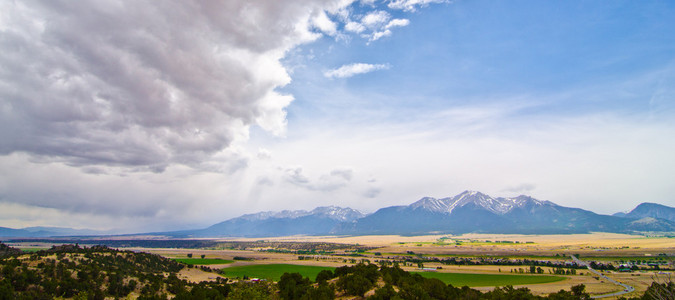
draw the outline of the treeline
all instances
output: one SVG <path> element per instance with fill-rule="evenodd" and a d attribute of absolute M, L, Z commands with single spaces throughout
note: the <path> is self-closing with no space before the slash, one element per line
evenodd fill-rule
<path fill-rule="evenodd" d="M 432 257 L 407 257 L 395 257 L 394 260 L 403 263 L 410 263 L 415 264 L 433 262 L 445 265 L 486 265 L 509 266 L 527 266 L 555 268 L 576 269 L 585 269 L 585 266 L 574 263 L 536 260 L 524 259 L 512 259 L 490 258 L 484 258 L 454 257 L 443 259 Z M 596 262 L 590 262 L 592 267 L 597 270 L 616 270 L 616 267 L 609 263 L 605 264 Z"/>
<path fill-rule="evenodd" d="M 418 274 L 404 271 L 397 265 L 390 266 L 359 263 L 353 266 L 345 266 L 337 268 L 334 272 L 327 270 L 323 270 L 318 274 L 314 284 L 308 278 L 304 278 L 298 273 L 284 274 L 278 283 L 279 297 L 284 300 L 335 299 L 336 297 L 355 296 L 371 300 L 418 299 L 508 300 L 506 299 L 521 300 L 553 299 L 558 300 L 591 299 L 583 284 L 573 286 L 569 291 L 563 290 L 544 296 L 533 295 L 528 288 L 515 288 L 511 286 L 499 287 L 484 293 L 466 286 L 462 287 L 455 287 L 449 284 L 447 285 L 438 279 L 426 278 Z M 670 280 L 667 284 L 654 282 L 643 296 L 632 298 L 618 298 L 632 300 L 675 299 L 675 285 Z"/>
<path fill-rule="evenodd" d="M 218 247 L 236 250 L 241 250 L 280 251 L 288 251 L 284 253 L 296 253 L 300 254 L 307 253 L 321 253 L 334 252 L 338 250 L 347 250 L 364 252 L 376 248 L 355 244 L 334 243 L 324 242 L 291 242 L 269 241 L 254 241 L 250 242 L 238 241 L 228 241 L 226 242 L 219 242 Z"/>
<path fill-rule="evenodd" d="M 0 258 L 4 258 L 4 257 L 20 255 L 22 252 L 21 250 L 16 248 L 10 247 L 3 243 L 0 243 Z"/>
<path fill-rule="evenodd" d="M 114 248 L 130 247 L 153 248 L 180 248 L 191 249 L 212 248 L 217 246 L 219 242 L 212 240 L 194 240 L 178 239 L 156 240 L 143 240 L 137 239 L 121 240 L 113 239 L 109 240 L 101 239 L 84 239 L 78 238 L 76 239 L 22 239 L 10 240 L 7 242 L 32 242 L 39 243 L 62 244 L 102 245 Z"/>

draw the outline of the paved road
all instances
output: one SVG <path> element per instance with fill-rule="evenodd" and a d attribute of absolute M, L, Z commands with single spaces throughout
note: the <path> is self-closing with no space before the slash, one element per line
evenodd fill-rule
<path fill-rule="evenodd" d="M 590 298 L 603 298 L 607 297 L 618 296 L 635 291 L 634 287 L 628 285 L 617 281 L 606 276 L 600 272 L 591 268 L 588 262 L 583 261 L 572 255 L 571 256 L 573 261 L 580 265 L 583 265 L 587 267 L 589 271 L 590 271 L 611 282 L 624 288 L 624 290 L 618 292 L 594 296 Z"/>

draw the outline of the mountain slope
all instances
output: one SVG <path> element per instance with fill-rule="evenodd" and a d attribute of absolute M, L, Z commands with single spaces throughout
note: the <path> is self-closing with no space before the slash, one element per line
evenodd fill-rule
<path fill-rule="evenodd" d="M 8 228 L 4 227 L 0 227 L 0 237 L 48 237 L 71 236 L 98 235 L 106 234 L 106 232 L 84 229 L 77 229 L 58 227 L 30 227 L 19 229 Z"/>
<path fill-rule="evenodd" d="M 311 211 L 297 210 L 298 211 L 264 212 L 245 215 L 213 225 L 205 229 L 182 233 L 187 236 L 200 237 L 240 237 L 244 236 L 251 237 L 302 235 L 312 235 L 327 234 L 335 227 L 342 222 L 350 222 L 364 216 L 364 214 L 356 210 L 349 208 L 342 208 L 334 206 L 327 207 L 319 207 Z"/>
<path fill-rule="evenodd" d="M 624 215 L 623 217 L 634 219 L 640 219 L 648 217 L 651 218 L 662 219 L 670 221 L 675 223 L 675 208 L 659 204 L 653 203 L 640 203 L 636 208 L 629 212 Z"/>

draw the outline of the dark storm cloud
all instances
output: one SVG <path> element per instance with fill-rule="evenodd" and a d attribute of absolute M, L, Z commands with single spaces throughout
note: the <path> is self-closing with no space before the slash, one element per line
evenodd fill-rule
<path fill-rule="evenodd" d="M 288 49 L 316 37 L 308 30 L 307 20 L 322 10 L 327 1 L 114 1 L 49 1 L 6 2 L 0 5 L 0 67 L 0 154 L 24 152 L 49 160 L 61 161 L 74 166 L 101 165 L 135 167 L 160 172 L 173 163 L 199 166 L 230 145 L 235 139 L 247 136 L 248 126 L 256 124 L 273 133 L 282 133 L 285 125 L 285 108 L 293 98 L 276 93 L 274 89 L 288 83 L 290 79 L 279 61 Z"/>

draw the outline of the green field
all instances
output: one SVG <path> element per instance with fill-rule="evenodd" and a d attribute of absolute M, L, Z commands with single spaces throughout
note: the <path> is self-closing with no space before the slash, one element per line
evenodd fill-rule
<path fill-rule="evenodd" d="M 496 286 L 517 285 L 546 283 L 564 280 L 566 277 L 545 275 L 518 275 L 478 274 L 456 273 L 418 272 L 414 272 L 428 278 L 436 278 L 447 284 L 451 284 L 458 287 L 465 286 L 477 287 L 480 286 Z M 295 272 L 299 273 L 313 281 L 321 270 L 329 269 L 333 270 L 336 268 L 298 265 L 280 264 L 270 264 L 268 265 L 252 265 L 224 268 L 225 276 L 233 278 L 247 276 L 250 278 L 262 278 L 274 281 L 278 281 L 283 273 L 291 273 Z"/>
<path fill-rule="evenodd" d="M 225 264 L 229 264 L 235 262 L 231 260 L 217 259 L 213 259 L 207 258 L 203 259 L 199 258 L 174 258 L 171 260 L 174 260 L 185 264 L 192 265 L 206 265 Z"/>
<path fill-rule="evenodd" d="M 45 250 L 50 249 L 45 247 L 46 248 L 18 248 L 21 250 L 25 252 L 27 252 L 31 253 L 36 252 L 41 250 Z"/>
<path fill-rule="evenodd" d="M 253 265 L 230 267 L 222 269 L 225 276 L 234 278 L 238 277 L 242 278 L 247 275 L 250 278 L 262 278 L 274 281 L 278 281 L 285 272 L 292 273 L 296 272 L 302 274 L 303 277 L 308 277 L 313 281 L 314 281 L 318 273 L 323 270 L 333 270 L 336 268 L 328 267 L 310 266 L 283 264 L 270 264 L 266 265 Z"/>
<path fill-rule="evenodd" d="M 486 274 L 454 273 L 421 272 L 414 272 L 426 278 L 435 278 L 440 280 L 447 284 L 451 284 L 456 287 L 467 286 L 473 287 L 484 286 L 499 286 L 533 284 L 546 283 L 564 280 L 566 277 L 545 275 L 508 275 Z"/>

